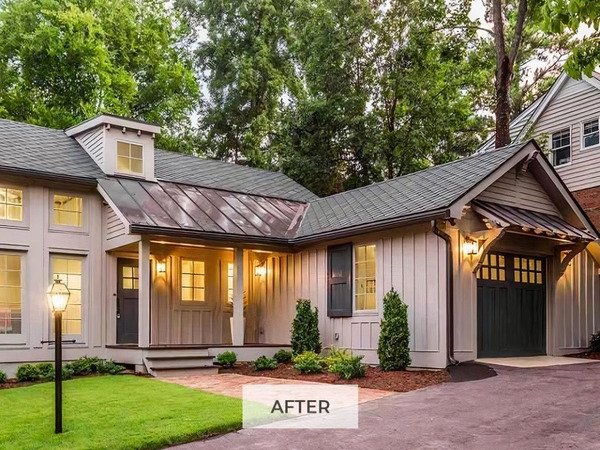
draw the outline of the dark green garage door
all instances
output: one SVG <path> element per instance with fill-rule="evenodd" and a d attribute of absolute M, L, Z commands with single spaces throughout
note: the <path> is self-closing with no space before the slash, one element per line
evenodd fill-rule
<path fill-rule="evenodd" d="M 546 354 L 545 335 L 545 309 L 546 297 L 544 260 L 540 258 L 501 254 L 487 254 L 477 275 L 478 319 L 478 357 L 525 356 Z"/>

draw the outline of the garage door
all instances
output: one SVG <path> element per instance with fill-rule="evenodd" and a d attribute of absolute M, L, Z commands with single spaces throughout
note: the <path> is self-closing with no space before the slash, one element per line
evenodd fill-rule
<path fill-rule="evenodd" d="M 546 293 L 545 284 L 545 261 L 541 258 L 496 253 L 486 255 L 477 275 L 478 319 L 478 357 L 521 356 L 541 355 L 546 353 L 545 336 L 546 319 L 545 314 Z"/>

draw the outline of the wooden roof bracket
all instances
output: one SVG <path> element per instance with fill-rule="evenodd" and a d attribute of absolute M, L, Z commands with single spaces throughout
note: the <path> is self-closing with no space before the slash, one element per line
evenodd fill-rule
<path fill-rule="evenodd" d="M 473 273 L 477 273 L 481 266 L 485 257 L 489 252 L 495 242 L 502 238 L 506 231 L 506 227 L 499 228 L 495 228 L 490 230 L 488 235 L 485 241 L 479 250 L 478 255 L 478 261 L 473 270 Z"/>
<path fill-rule="evenodd" d="M 582 241 L 569 246 L 558 247 L 555 251 L 556 272 L 556 280 L 560 279 L 564 274 L 567 268 L 575 256 L 582 252 L 587 246 L 590 243 L 586 241 Z"/>

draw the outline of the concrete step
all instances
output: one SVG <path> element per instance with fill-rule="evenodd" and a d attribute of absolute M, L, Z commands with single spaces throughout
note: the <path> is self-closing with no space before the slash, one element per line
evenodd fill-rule
<path fill-rule="evenodd" d="M 144 357 L 185 357 L 192 356 L 196 357 L 209 356 L 209 352 L 208 348 L 184 348 L 180 349 L 174 348 L 153 348 L 144 350 Z"/>
<path fill-rule="evenodd" d="M 213 357 L 209 356 L 156 356 L 146 357 L 147 367 L 152 370 L 167 369 L 181 369 L 205 367 L 213 367 Z"/>
<path fill-rule="evenodd" d="M 183 377 L 188 376 L 197 376 L 218 374 L 218 368 L 215 366 L 202 366 L 194 368 L 188 368 L 164 369 L 152 370 L 152 375 L 158 378 Z"/>

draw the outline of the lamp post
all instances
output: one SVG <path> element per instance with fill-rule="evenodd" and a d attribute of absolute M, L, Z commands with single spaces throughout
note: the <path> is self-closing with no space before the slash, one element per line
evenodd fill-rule
<path fill-rule="evenodd" d="M 55 430 L 55 434 L 62 433 L 62 314 L 66 309 L 70 295 L 70 291 L 57 274 L 56 278 L 48 288 L 47 295 L 54 317 L 55 339 Z"/>

